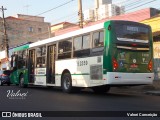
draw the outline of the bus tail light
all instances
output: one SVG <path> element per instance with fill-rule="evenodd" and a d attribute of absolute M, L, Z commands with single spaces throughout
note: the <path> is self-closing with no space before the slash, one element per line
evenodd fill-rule
<path fill-rule="evenodd" d="M 152 60 L 150 60 L 148 64 L 148 68 L 151 72 L 152 71 L 153 63 L 152 65 Z"/>
<path fill-rule="evenodd" d="M 8 75 L 5 74 L 0 75 L 4 77 Z"/>
<path fill-rule="evenodd" d="M 114 58 L 112 60 L 113 68 L 115 71 L 118 67 L 118 63 L 116 59 Z"/>

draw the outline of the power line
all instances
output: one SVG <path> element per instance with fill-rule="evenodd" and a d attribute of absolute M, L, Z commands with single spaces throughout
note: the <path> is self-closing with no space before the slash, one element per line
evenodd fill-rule
<path fill-rule="evenodd" d="M 45 11 L 36 15 L 37 16 L 44 14 L 51 11 L 61 7 L 70 3 L 76 0 L 72 0 L 67 2 L 66 2 L 51 9 Z"/>
<path fill-rule="evenodd" d="M 125 8 L 134 6 L 135 5 L 139 4 L 145 1 L 143 0 L 138 0 L 132 3 L 127 4 L 126 3 Z"/>
<path fill-rule="evenodd" d="M 117 2 L 114 4 L 121 4 L 132 1 L 136 1 L 134 0 L 126 0 L 121 2 Z"/>
<path fill-rule="evenodd" d="M 63 18 L 70 18 L 72 16 L 77 16 L 78 11 L 74 12 L 73 14 L 69 14 L 69 15 L 58 18 L 59 19 L 51 20 L 54 21 L 56 23 L 55 21 L 58 21 L 62 19 Z"/>
<path fill-rule="evenodd" d="M 147 3 L 150 3 L 155 1 L 157 0 L 153 0 L 151 1 Z M 128 10 L 134 9 L 138 7 L 140 6 L 138 6 L 135 7 Z M 144 4 L 139 5 L 141 6 L 146 4 L 146 3 Z M 48 30 L 46 33 L 49 32 Z M 39 35 L 38 33 L 37 36 Z M 128 11 L 127 9 L 126 11 Z M 36 36 L 35 34 L 34 36 Z M 32 37 L 31 35 L 30 37 Z M 25 38 L 27 38 L 26 36 Z M 73 1 L 74 0 L 72 0 L 72 1 Z M 135 5 L 135 2 L 134 3 Z M 137 2 L 137 4 L 138 4 L 138 3 Z M 73 19 L 73 18 L 72 17 L 72 19 Z"/>
<path fill-rule="evenodd" d="M 68 4 L 76 0 L 71 0 L 69 1 L 55 7 L 50 9 L 36 15 L 32 15 L 34 16 L 32 17 L 36 16 L 35 17 L 49 12 L 59 8 Z M 30 17 L 27 18 L 26 16 L 24 20 L 30 20 Z"/>
<path fill-rule="evenodd" d="M 143 4 L 137 6 L 130 9 L 126 10 L 127 11 L 134 9 L 143 5 L 149 4 L 149 3 L 157 1 L 158 0 L 153 0 L 148 2 L 147 2 Z"/>

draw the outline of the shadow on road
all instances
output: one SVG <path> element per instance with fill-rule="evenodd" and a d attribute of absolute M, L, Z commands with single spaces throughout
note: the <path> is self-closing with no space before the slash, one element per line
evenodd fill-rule
<path fill-rule="evenodd" d="M 34 86 L 30 86 L 26 88 L 20 88 L 22 89 L 33 90 L 31 91 L 36 90 L 38 93 L 38 91 L 41 92 L 45 92 L 47 91 L 49 93 L 59 94 L 63 95 L 61 94 L 71 95 L 86 96 L 91 96 L 89 97 L 93 96 L 96 97 L 94 96 L 100 97 L 104 97 L 102 98 L 107 97 L 116 97 L 114 98 L 121 97 L 125 97 L 123 98 L 128 97 L 126 98 L 131 97 L 132 97 L 136 98 L 134 97 L 139 97 L 139 94 L 137 94 L 130 92 L 123 92 L 116 90 L 111 90 L 107 93 L 99 93 L 101 94 L 94 93 L 91 89 L 87 88 L 81 90 L 81 91 L 73 93 L 67 94 L 69 93 L 64 93 L 61 89 L 60 87 L 50 87 Z M 17 89 L 19 89 L 19 88 L 17 85 Z"/>

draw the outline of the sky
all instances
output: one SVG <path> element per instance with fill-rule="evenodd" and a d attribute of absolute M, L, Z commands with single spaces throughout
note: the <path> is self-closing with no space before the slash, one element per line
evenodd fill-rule
<path fill-rule="evenodd" d="M 61 22 L 67 21 L 72 22 L 77 22 L 78 20 L 78 0 L 0 0 L 0 7 L 2 6 L 8 10 L 3 11 L 5 12 L 5 17 L 12 16 L 19 14 L 33 15 L 35 16 L 39 15 L 40 16 L 45 17 L 45 22 L 50 22 L 51 24 L 55 24 Z M 145 8 L 151 7 L 155 8 L 160 9 L 160 0 L 112 0 L 113 3 L 119 5 L 124 5 L 125 7 L 126 12 L 130 12 Z M 83 10 L 89 9 L 90 8 L 94 8 L 94 0 L 82 0 L 83 6 Z M 61 5 L 63 5 L 63 6 L 59 7 L 57 7 Z M 45 11 L 49 11 L 45 13 L 44 13 Z M 67 3 L 64 5 L 63 4 Z M 1 13 L 0 16 L 1 18 Z"/>

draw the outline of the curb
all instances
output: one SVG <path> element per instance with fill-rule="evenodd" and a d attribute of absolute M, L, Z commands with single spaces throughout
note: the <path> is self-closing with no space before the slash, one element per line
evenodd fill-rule
<path fill-rule="evenodd" d="M 152 95 L 160 96 L 160 91 L 149 91 L 145 92 L 145 94 Z"/>

